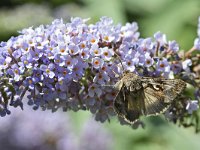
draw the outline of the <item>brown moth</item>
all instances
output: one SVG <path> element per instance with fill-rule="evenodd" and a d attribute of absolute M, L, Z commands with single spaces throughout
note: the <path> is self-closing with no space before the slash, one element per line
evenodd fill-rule
<path fill-rule="evenodd" d="M 144 115 L 145 116 L 158 115 L 165 112 L 169 107 L 170 105 L 176 98 L 185 88 L 186 87 L 186 83 L 180 79 L 167 79 L 161 78 L 145 77 L 141 77 L 133 73 L 124 73 L 123 77 L 114 85 L 114 87 L 118 92 L 116 97 L 114 101 L 114 109 L 118 116 L 124 119 L 127 123 L 132 124 L 133 124 L 138 120 L 140 116 Z"/>

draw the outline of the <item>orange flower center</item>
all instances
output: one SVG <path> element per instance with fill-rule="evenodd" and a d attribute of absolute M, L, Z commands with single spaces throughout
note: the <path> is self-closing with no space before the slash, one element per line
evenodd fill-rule
<path fill-rule="evenodd" d="M 146 63 L 149 64 L 150 64 L 150 60 L 147 60 Z"/>
<path fill-rule="evenodd" d="M 108 52 L 104 52 L 104 55 L 107 56 L 108 56 Z"/>
<path fill-rule="evenodd" d="M 100 74 L 99 75 L 99 79 L 102 79 L 103 76 Z"/>
<path fill-rule="evenodd" d="M 74 51 L 72 48 L 70 51 L 73 55 Z"/>
<path fill-rule="evenodd" d="M 97 54 L 100 52 L 98 50 L 94 50 L 94 53 Z"/>
<path fill-rule="evenodd" d="M 97 61 L 94 61 L 94 64 L 97 65 L 99 64 L 99 61 L 95 60 Z"/>
<path fill-rule="evenodd" d="M 109 39 L 108 35 L 107 37 L 106 35 L 104 38 L 105 41 L 108 41 Z"/>
<path fill-rule="evenodd" d="M 65 49 L 61 49 L 60 52 L 63 53 L 65 52 Z"/>
<path fill-rule="evenodd" d="M 81 46 L 81 48 L 85 48 L 86 47 L 84 43 L 82 43 Z"/>
<path fill-rule="evenodd" d="M 84 57 L 86 54 L 83 52 L 80 54 Z"/>
<path fill-rule="evenodd" d="M 72 63 L 69 61 L 67 61 L 66 64 L 69 65 Z"/>
<path fill-rule="evenodd" d="M 161 65 L 160 63 L 160 67 L 163 68 L 166 66 L 162 63 Z"/>
<path fill-rule="evenodd" d="M 131 64 L 131 62 L 126 63 L 128 64 L 129 67 Z"/>
<path fill-rule="evenodd" d="M 94 39 L 89 40 L 92 42 L 90 43 L 95 43 L 97 41 Z"/>
<path fill-rule="evenodd" d="M 63 71 L 63 75 L 66 75 L 67 73 L 67 71 Z"/>

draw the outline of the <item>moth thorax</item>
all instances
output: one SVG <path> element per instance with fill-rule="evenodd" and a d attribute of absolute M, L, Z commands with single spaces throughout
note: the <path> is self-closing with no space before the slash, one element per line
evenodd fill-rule
<path fill-rule="evenodd" d="M 139 80 L 130 80 L 124 83 L 128 90 L 131 91 L 136 91 L 142 88 L 142 82 Z"/>

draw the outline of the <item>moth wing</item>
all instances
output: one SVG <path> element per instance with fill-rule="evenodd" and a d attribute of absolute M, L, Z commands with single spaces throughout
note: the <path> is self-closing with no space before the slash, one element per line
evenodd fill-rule
<path fill-rule="evenodd" d="M 114 100 L 113 106 L 115 111 L 118 115 L 118 116 L 123 117 L 125 113 L 124 109 L 125 111 L 125 94 L 123 90 L 122 91 L 122 87 L 117 93 L 117 94 Z"/>
<path fill-rule="evenodd" d="M 146 82 L 143 82 L 147 85 L 144 86 L 144 91 L 145 97 L 144 102 L 145 100 L 145 115 L 157 115 L 161 113 L 162 113 L 168 109 L 170 105 L 176 98 L 184 89 L 186 85 L 187 84 L 183 81 L 179 79 L 169 79 L 157 78 L 153 78 L 155 79 L 147 79 Z M 148 83 L 146 84 L 147 80 L 148 80 Z"/>
<path fill-rule="evenodd" d="M 114 108 L 117 114 L 127 122 L 131 124 L 134 124 L 139 118 L 143 113 L 144 107 L 144 95 L 143 90 L 135 91 L 134 92 L 132 91 L 127 90 L 127 89 L 124 85 L 118 93 L 115 99 L 114 104 Z"/>
<path fill-rule="evenodd" d="M 163 91 L 165 95 L 165 102 L 170 102 L 175 99 L 176 99 L 176 97 L 182 93 L 186 86 L 186 83 L 183 81 L 179 79 L 163 79 L 162 82 L 163 86 L 164 84 L 164 89 Z"/>
<path fill-rule="evenodd" d="M 144 96 L 145 94 L 144 103 L 145 107 L 144 108 L 144 115 L 148 115 L 146 116 L 153 115 L 160 115 L 158 114 L 165 112 L 163 111 L 167 110 L 170 104 L 171 103 L 165 103 L 164 98 L 165 100 L 165 96 L 164 93 L 160 91 L 156 91 L 150 87 L 148 87 L 144 89 Z"/>

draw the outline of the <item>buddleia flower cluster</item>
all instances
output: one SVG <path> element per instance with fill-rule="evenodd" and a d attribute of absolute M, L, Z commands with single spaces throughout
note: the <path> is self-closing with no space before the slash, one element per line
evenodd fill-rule
<path fill-rule="evenodd" d="M 29 108 L 26 107 L 23 112 L 16 109 L 12 108 L 12 115 L 7 117 L 1 118 L 0 131 L 0 144 L 2 150 L 12 150 L 10 149 L 19 150 L 36 150 L 34 149 L 43 150 L 81 150 L 79 149 L 86 150 L 93 150 L 94 148 L 97 150 L 107 150 L 112 149 L 113 138 L 111 133 L 101 126 L 100 122 L 97 122 L 90 118 L 82 123 L 80 128 L 80 132 L 77 131 L 77 126 L 73 126 L 74 119 L 67 114 L 60 111 L 53 114 L 51 112 L 38 110 L 35 112 Z"/>
<path fill-rule="evenodd" d="M 168 41 L 165 34 L 157 31 L 152 37 L 142 38 L 138 30 L 138 26 L 136 22 L 128 23 L 123 26 L 119 24 L 115 25 L 112 19 L 107 17 L 102 17 L 99 21 L 94 24 L 87 23 L 89 19 L 72 18 L 70 23 L 64 23 L 62 19 L 53 21 L 51 25 L 42 25 L 36 28 L 30 27 L 21 31 L 19 36 L 10 38 L 7 42 L 1 42 L 0 47 L 0 115 L 4 116 L 11 113 L 9 107 L 21 107 L 23 110 L 23 104 L 27 103 L 36 111 L 39 107 L 43 110 L 51 110 L 55 113 L 60 107 L 63 111 L 74 110 L 72 111 L 87 110 L 94 114 L 96 120 L 102 122 L 109 121 L 111 116 L 116 115 L 113 109 L 113 102 L 117 93 L 112 87 L 120 78 L 125 71 L 133 72 L 141 76 L 171 78 L 179 78 L 188 83 L 188 88 L 175 103 L 165 116 L 175 123 L 180 123 L 180 125 L 188 126 L 192 125 L 198 128 L 199 121 L 198 120 L 199 116 L 196 110 L 199 108 L 200 90 L 199 82 L 200 66 L 199 67 L 200 56 L 199 52 L 200 46 L 200 24 L 198 27 L 198 38 L 195 39 L 193 47 L 187 51 L 180 50 L 178 43 L 175 41 Z M 25 100 L 24 95 L 29 99 Z"/>

